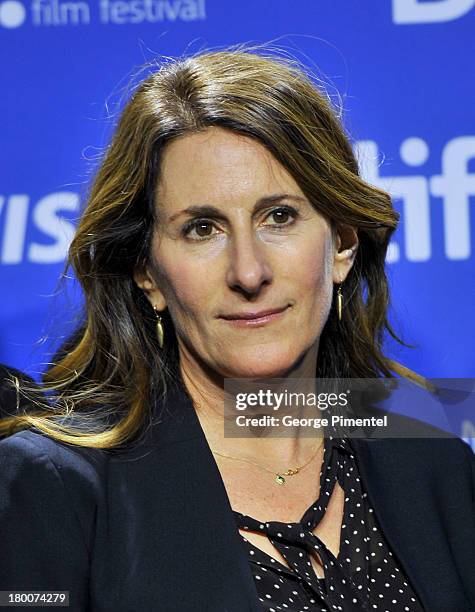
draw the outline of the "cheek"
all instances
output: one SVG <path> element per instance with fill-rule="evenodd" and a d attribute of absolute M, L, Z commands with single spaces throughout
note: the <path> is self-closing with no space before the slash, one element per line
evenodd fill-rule
<path fill-rule="evenodd" d="M 332 292 L 332 245 L 330 240 L 314 240 L 313 243 L 308 242 L 295 251 L 294 256 L 288 258 L 288 272 L 295 280 L 298 287 L 309 297 L 313 297 L 328 298 L 327 294 Z"/>
<path fill-rule="evenodd" d="M 170 314 L 178 318 L 184 315 L 192 316 L 197 313 L 203 312 L 203 305 L 209 301 L 207 296 L 208 286 L 205 278 L 202 272 L 189 265 L 185 265 L 175 260 L 175 262 L 170 262 L 162 261 L 159 269 L 157 266 L 158 276 L 157 281 L 165 297 Z"/>

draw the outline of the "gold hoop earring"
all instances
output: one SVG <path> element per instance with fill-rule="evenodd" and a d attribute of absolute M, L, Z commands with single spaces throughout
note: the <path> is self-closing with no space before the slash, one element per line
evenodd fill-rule
<path fill-rule="evenodd" d="M 160 348 L 163 348 L 164 344 L 164 330 L 161 317 L 159 314 L 159 312 L 155 306 L 153 306 L 156 317 L 156 331 L 158 343 Z"/>
<path fill-rule="evenodd" d="M 338 320 L 340 321 L 342 320 L 343 300 L 343 296 L 341 290 L 341 282 L 338 287 L 337 294 L 337 304 Z"/>

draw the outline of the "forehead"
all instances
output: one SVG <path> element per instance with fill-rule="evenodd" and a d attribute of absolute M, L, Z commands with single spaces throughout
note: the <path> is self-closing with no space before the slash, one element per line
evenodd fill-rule
<path fill-rule="evenodd" d="M 174 208 L 184 203 L 216 201 L 231 204 L 248 199 L 255 200 L 266 194 L 284 190 L 297 195 L 303 195 L 297 183 L 286 169 L 281 165 L 264 145 L 254 139 L 222 128 L 212 127 L 201 132 L 187 135 L 178 138 L 167 145 L 162 159 L 159 183 L 157 187 L 160 203 L 168 208 Z"/>

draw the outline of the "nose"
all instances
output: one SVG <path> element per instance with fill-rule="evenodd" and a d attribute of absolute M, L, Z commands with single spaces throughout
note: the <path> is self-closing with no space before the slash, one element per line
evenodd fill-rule
<path fill-rule="evenodd" d="M 262 286 L 271 282 L 272 278 L 272 270 L 265 252 L 265 246 L 261 243 L 259 239 L 252 231 L 248 231 L 235 235 L 231 241 L 229 252 L 229 263 L 227 271 L 227 282 L 229 287 L 239 290 L 247 294 L 254 294 L 258 292 Z"/>

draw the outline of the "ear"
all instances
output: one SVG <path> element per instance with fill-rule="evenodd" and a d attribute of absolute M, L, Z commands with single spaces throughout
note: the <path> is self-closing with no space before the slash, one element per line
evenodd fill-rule
<path fill-rule="evenodd" d="M 354 262 L 359 243 L 358 238 L 357 231 L 354 227 L 347 225 L 338 225 L 335 243 L 333 274 L 333 282 L 339 284 L 345 280 Z"/>
<path fill-rule="evenodd" d="M 158 287 L 154 278 L 148 267 L 144 267 L 142 268 L 137 268 L 134 273 L 134 280 L 137 285 L 144 293 L 154 309 L 158 311 L 162 311 L 166 309 L 167 305 L 165 297 Z"/>

